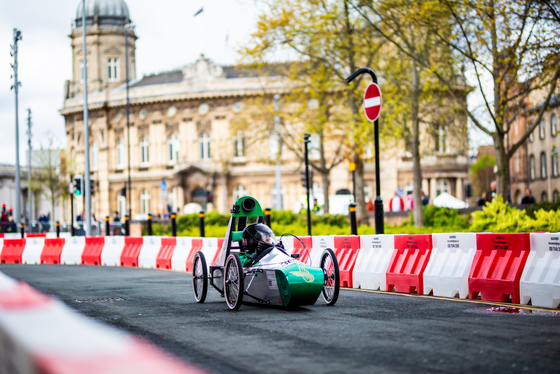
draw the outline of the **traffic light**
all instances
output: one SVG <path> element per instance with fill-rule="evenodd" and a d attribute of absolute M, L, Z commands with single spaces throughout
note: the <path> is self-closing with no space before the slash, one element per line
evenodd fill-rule
<path fill-rule="evenodd" d="M 472 197 L 472 184 L 468 183 L 470 184 L 466 184 L 466 197 L 468 198 Z"/>
<path fill-rule="evenodd" d="M 126 197 L 126 187 L 123 187 L 120 192 L 120 196 Z"/>
<path fill-rule="evenodd" d="M 2 211 L 3 213 L 6 212 L 6 205 L 4 202 L 2 205 Z"/>
<path fill-rule="evenodd" d="M 95 192 L 95 181 L 90 179 L 90 195 L 93 196 L 94 196 Z"/>
<path fill-rule="evenodd" d="M 83 195 L 83 189 L 82 176 L 78 176 L 74 177 L 74 193 L 76 196 L 80 196 Z"/>
<path fill-rule="evenodd" d="M 300 172 L 302 176 L 301 181 L 302 181 L 302 185 L 306 190 L 307 188 L 307 180 L 305 171 Z M 313 185 L 313 168 L 310 168 L 309 171 L 309 180 L 310 184 L 309 188 L 312 189 Z"/>

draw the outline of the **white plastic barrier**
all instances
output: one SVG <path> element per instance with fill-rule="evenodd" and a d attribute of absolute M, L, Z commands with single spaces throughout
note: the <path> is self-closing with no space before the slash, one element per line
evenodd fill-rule
<path fill-rule="evenodd" d="M 22 254 L 22 264 L 40 264 L 41 255 L 44 248 L 45 237 L 33 237 L 31 238 L 26 238 L 26 244 Z"/>
<path fill-rule="evenodd" d="M 550 308 L 558 308 L 560 301 L 560 233 L 530 233 L 530 252 L 520 280 L 520 296 L 521 304 L 527 304 L 530 300 L 533 306 L 538 306 Z"/>
<path fill-rule="evenodd" d="M 176 237 L 176 246 L 172 258 L 172 270 L 180 271 L 185 272 L 186 270 L 186 262 L 192 249 L 192 237 Z"/>
<path fill-rule="evenodd" d="M 85 246 L 85 237 L 80 236 L 78 237 L 72 237 L 65 240 L 65 244 L 61 253 L 61 264 L 74 265 L 78 265 L 82 263 L 82 254 L 84 250 Z"/>
<path fill-rule="evenodd" d="M 4 239 L 21 239 L 21 233 L 5 233 L 4 235 Z"/>
<path fill-rule="evenodd" d="M 3 248 L 3 240 L 5 239 L 1 238 L 0 239 L 0 255 L 1 255 Z"/>
<path fill-rule="evenodd" d="M 66 238 L 64 239 L 70 238 L 72 237 L 70 232 L 61 232 L 59 235 L 60 238 Z M 46 234 L 46 238 L 49 239 L 57 238 L 57 236 L 56 232 L 49 232 L 47 233 Z"/>
<path fill-rule="evenodd" d="M 387 291 L 386 276 L 388 266 L 395 248 L 394 241 L 394 235 L 360 235 L 360 241 L 361 249 L 356 260 L 353 273 L 353 288 L 357 288 L 373 290 Z"/>
<path fill-rule="evenodd" d="M 468 294 L 468 279 L 476 250 L 476 233 L 443 233 L 441 234 L 432 234 L 432 241 L 433 249 L 427 266 L 423 274 L 424 288 L 424 294 L 427 295 L 432 291 L 434 296 L 455 297 L 458 293 L 460 298 L 467 298 Z"/>
<path fill-rule="evenodd" d="M 106 236 L 104 242 L 103 249 L 101 255 L 101 265 L 108 266 L 121 266 L 121 255 L 124 248 L 125 242 L 125 236 Z"/>
<path fill-rule="evenodd" d="M 321 256 L 323 252 L 326 248 L 334 249 L 334 240 L 335 236 L 334 235 L 330 236 L 312 236 L 312 247 L 310 251 L 311 264 L 314 266 L 319 267 L 320 265 Z"/>
<path fill-rule="evenodd" d="M 157 268 L 157 256 L 162 246 L 161 239 L 163 238 L 159 236 L 146 236 L 144 238 L 142 247 L 139 255 L 138 262 L 138 266 L 144 268 Z"/>
<path fill-rule="evenodd" d="M 216 238 L 202 238 L 202 247 L 201 251 L 204 255 L 207 263 L 208 270 L 218 250 L 218 239 Z"/>
<path fill-rule="evenodd" d="M 282 237 L 282 243 L 287 253 L 292 254 L 294 250 L 294 238 L 291 236 L 285 235 L 287 236 Z M 277 239 L 280 240 L 280 238 Z"/>

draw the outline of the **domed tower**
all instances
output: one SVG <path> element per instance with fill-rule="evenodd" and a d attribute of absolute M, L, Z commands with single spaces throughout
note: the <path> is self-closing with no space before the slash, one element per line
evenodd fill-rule
<path fill-rule="evenodd" d="M 112 89 L 125 83 L 126 79 L 125 44 L 125 26 L 130 23 L 128 7 L 123 0 L 86 0 L 85 10 L 86 14 L 86 31 L 88 78 L 88 92 L 93 93 Z M 83 12 L 82 1 L 80 1 L 76 14 L 75 22 L 70 37 L 72 41 L 73 76 L 67 92 L 68 98 L 83 93 L 83 51 L 82 22 Z M 129 81 L 134 80 L 136 76 L 135 63 L 135 42 L 137 38 L 133 30 L 128 29 L 129 53 Z"/>

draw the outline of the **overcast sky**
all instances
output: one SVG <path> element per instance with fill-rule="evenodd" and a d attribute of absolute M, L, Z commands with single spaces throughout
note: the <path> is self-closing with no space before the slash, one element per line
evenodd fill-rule
<path fill-rule="evenodd" d="M 62 107 L 64 81 L 71 78 L 71 51 L 69 35 L 80 0 L 0 0 L 0 125 L 2 130 L 0 136 L 0 163 L 15 164 L 15 104 L 14 95 L 10 88 L 13 83 L 10 52 L 14 26 L 22 31 L 23 40 L 19 42 L 19 78 L 22 84 L 19 94 L 20 161 L 22 165 L 26 162 L 25 153 L 27 146 L 27 108 L 31 108 L 33 119 L 33 145 L 36 150 L 48 129 L 60 140 L 60 146 L 65 147 L 64 121 L 58 110 Z M 136 26 L 136 32 L 139 38 L 136 45 L 137 76 L 170 70 L 192 62 L 202 53 L 219 64 L 231 64 L 237 61 L 236 49 L 246 41 L 255 24 L 257 11 L 254 0 L 126 0 L 132 20 Z M 488 138 L 471 130 L 471 146 L 489 142 Z M 192 16 L 203 7 L 204 11 L 197 16 Z"/>

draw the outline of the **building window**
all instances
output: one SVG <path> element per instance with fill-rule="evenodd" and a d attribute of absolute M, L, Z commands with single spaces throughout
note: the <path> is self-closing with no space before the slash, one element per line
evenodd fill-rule
<path fill-rule="evenodd" d="M 545 152 L 542 152 L 540 156 L 540 164 L 541 178 L 545 179 L 547 176 L 546 156 Z"/>
<path fill-rule="evenodd" d="M 547 201 L 547 195 L 546 191 L 543 191 L 541 194 L 541 202 L 543 202 Z"/>
<path fill-rule="evenodd" d="M 141 166 L 145 166 L 149 165 L 149 142 L 148 138 L 145 137 L 141 139 L 140 144 L 140 162 Z"/>
<path fill-rule="evenodd" d="M 238 130 L 236 135 L 234 138 L 234 157 L 238 158 L 242 158 L 245 157 L 245 139 L 244 134 L 242 130 Z"/>
<path fill-rule="evenodd" d="M 91 160 L 90 159 L 91 170 L 93 171 L 97 171 L 98 169 L 98 148 L 96 143 L 95 142 L 91 144 L 90 154 Z"/>
<path fill-rule="evenodd" d="M 167 144 L 168 152 L 168 163 L 171 164 L 175 164 L 178 162 L 179 144 L 178 137 L 174 134 L 173 134 L 168 137 L 168 146 Z"/>
<path fill-rule="evenodd" d="M 446 130 L 444 126 L 440 125 L 441 126 L 438 126 L 434 137 L 435 143 L 435 150 L 436 152 L 445 153 L 447 152 L 448 144 L 447 138 L 447 134 Z"/>
<path fill-rule="evenodd" d="M 108 81 L 118 81 L 118 59 L 116 58 L 109 58 L 108 61 L 107 65 L 108 77 Z"/>
<path fill-rule="evenodd" d="M 540 139 L 544 139 L 545 137 L 545 123 L 544 119 L 542 119 L 539 125 L 539 135 Z"/>
<path fill-rule="evenodd" d="M 533 131 L 530 133 L 529 138 L 530 142 L 533 142 L 534 140 L 534 128 Z"/>
<path fill-rule="evenodd" d="M 559 192 L 558 190 L 554 190 L 553 195 L 553 201 L 554 203 L 558 203 L 560 201 L 560 197 Z"/>
<path fill-rule="evenodd" d="M 116 152 L 117 162 L 117 169 L 123 169 L 125 165 L 125 156 L 124 158 L 125 152 L 124 143 L 122 139 L 118 139 L 120 140 L 117 140 Z"/>
<path fill-rule="evenodd" d="M 555 114 L 552 114 L 550 118 L 551 126 L 551 136 L 554 137 L 555 137 L 558 131 L 557 128 L 557 123 Z"/>
<path fill-rule="evenodd" d="M 530 178 L 531 180 L 535 180 L 536 176 L 536 172 L 534 155 L 530 155 L 529 160 L 530 174 Z"/>
<path fill-rule="evenodd" d="M 559 175 L 558 160 L 558 152 L 555 150 L 557 149 L 553 149 L 551 157 L 551 161 L 552 175 L 553 177 L 557 177 Z"/>
<path fill-rule="evenodd" d="M 144 189 L 141 194 L 141 213 L 146 214 L 148 214 L 150 210 L 150 194 L 148 190 L 146 189 Z"/>
<path fill-rule="evenodd" d="M 200 152 L 201 160 L 207 160 L 211 159 L 211 149 L 210 136 L 208 133 L 204 132 L 205 133 L 200 134 L 199 138 Z"/>
<path fill-rule="evenodd" d="M 436 184 L 436 195 L 438 196 L 442 193 L 449 193 L 449 183 L 448 179 L 437 179 Z"/>
<path fill-rule="evenodd" d="M 83 60 L 80 60 L 79 64 L 79 68 L 80 72 L 79 71 L 80 82 L 83 83 L 84 81 L 84 65 Z M 87 65 L 87 69 L 89 69 L 89 62 Z M 88 75 L 88 81 L 89 79 L 89 73 Z"/>
<path fill-rule="evenodd" d="M 240 198 L 248 195 L 248 193 L 244 186 L 240 184 L 236 186 L 233 192 L 233 196 L 234 202 L 238 200 Z"/>

